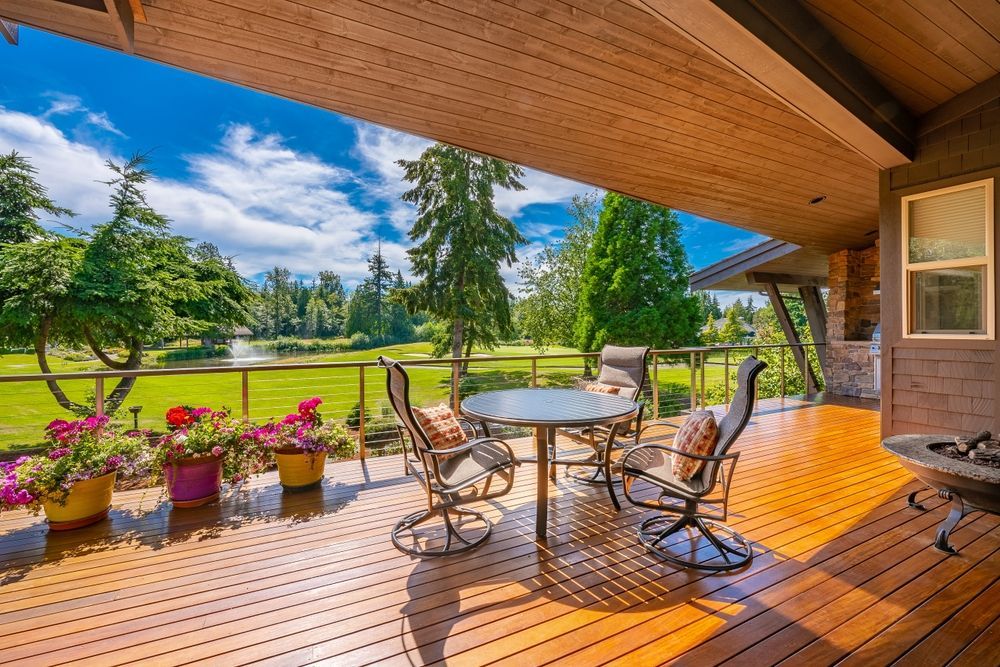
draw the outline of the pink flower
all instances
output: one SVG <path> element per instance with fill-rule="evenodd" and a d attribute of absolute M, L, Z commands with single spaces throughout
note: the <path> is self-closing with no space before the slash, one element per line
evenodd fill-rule
<path fill-rule="evenodd" d="M 305 400 L 299 403 L 298 408 L 299 413 L 313 413 L 319 405 L 323 403 L 322 399 L 319 397 L 313 397 L 313 398 Z"/>
<path fill-rule="evenodd" d="M 211 451 L 212 455 L 218 458 L 222 456 L 224 449 L 220 446 L 217 445 L 213 447 Z"/>
<path fill-rule="evenodd" d="M 301 415 L 293 413 L 286 416 L 280 423 L 284 425 L 289 425 L 297 423 L 301 419 Z"/>
<path fill-rule="evenodd" d="M 196 420 L 204 415 L 213 413 L 212 409 L 207 407 L 199 407 L 191 410 L 190 415 Z"/>
<path fill-rule="evenodd" d="M 57 448 L 48 453 L 48 458 L 51 460 L 57 460 L 69 454 L 72 450 L 69 448 Z"/>

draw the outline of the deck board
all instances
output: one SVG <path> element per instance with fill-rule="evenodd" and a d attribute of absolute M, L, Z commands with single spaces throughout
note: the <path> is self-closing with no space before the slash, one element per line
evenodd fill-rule
<path fill-rule="evenodd" d="M 601 487 L 586 487 L 561 476 L 551 490 L 549 537 L 541 543 L 534 537 L 534 474 L 529 464 L 519 470 L 513 492 L 482 507 L 496 524 L 490 541 L 474 553 L 423 563 L 397 552 L 387 538 L 395 519 L 421 505 L 421 494 L 395 457 L 338 463 L 328 468 L 329 482 L 316 492 L 282 495 L 270 473 L 211 507 L 173 512 L 155 489 L 117 494 L 111 521 L 70 533 L 49 535 L 40 518 L 17 512 L 0 518 L 0 664 L 248 663 L 415 664 L 655 664 L 675 660 L 681 664 L 824 664 L 845 658 L 858 664 L 886 664 L 900 657 L 912 664 L 996 658 L 997 611 L 994 602 L 1000 576 L 1000 519 L 991 515 L 972 514 L 952 536 L 962 554 L 948 558 L 928 546 L 946 509 L 935 496 L 924 513 L 907 508 L 904 498 L 917 484 L 878 446 L 879 412 L 843 403 L 787 399 L 764 401 L 738 445 L 742 452 L 731 500 L 731 524 L 756 543 L 757 556 L 749 568 L 722 576 L 681 570 L 658 561 L 635 543 L 634 528 L 642 513 L 628 506 L 616 514 Z"/>

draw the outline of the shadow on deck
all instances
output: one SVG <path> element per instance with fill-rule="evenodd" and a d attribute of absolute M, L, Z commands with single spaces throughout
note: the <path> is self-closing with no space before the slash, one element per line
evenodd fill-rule
<path fill-rule="evenodd" d="M 738 446 L 743 452 L 733 489 L 731 524 L 754 542 L 757 554 L 750 567 L 723 576 L 680 570 L 655 559 L 636 544 L 634 531 L 642 513 L 628 506 L 616 514 L 603 491 L 560 476 L 550 492 L 549 538 L 539 542 L 534 535 L 534 470 L 523 465 L 512 493 L 483 507 L 497 525 L 489 542 L 474 553 L 421 563 L 394 550 L 387 536 L 392 523 L 424 502 L 416 484 L 403 475 L 399 456 L 332 464 L 322 489 L 283 495 L 272 472 L 209 507 L 174 511 L 156 489 L 120 493 L 109 521 L 71 533 L 49 534 L 40 518 L 18 513 L 0 519 L 0 663 L 57 663 L 71 660 L 102 665 L 148 661 L 166 665 L 204 659 L 227 665 L 262 659 L 289 665 L 325 660 L 340 664 L 423 664 L 446 660 L 451 664 L 655 664 L 677 659 L 686 665 L 775 663 L 828 664 L 846 657 L 857 663 L 884 664 L 904 655 L 915 664 L 943 664 L 956 657 L 968 664 L 994 664 L 998 661 L 1000 537 L 997 517 L 971 514 L 952 536 L 961 554 L 948 558 L 929 547 L 945 509 L 935 497 L 924 513 L 906 508 L 905 495 L 918 486 L 879 445 L 879 414 L 868 403 L 816 398 L 764 400 Z"/>

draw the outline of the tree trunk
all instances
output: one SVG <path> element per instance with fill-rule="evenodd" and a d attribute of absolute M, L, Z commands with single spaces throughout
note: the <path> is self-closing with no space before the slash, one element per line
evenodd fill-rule
<path fill-rule="evenodd" d="M 464 357 L 468 358 L 471 357 L 472 352 L 473 342 L 469 337 L 465 343 L 465 348 Z M 465 361 L 462 365 L 461 374 L 463 376 L 468 375 L 469 361 Z"/>
<path fill-rule="evenodd" d="M 141 366 L 143 343 L 134 338 L 129 340 L 129 356 L 125 362 L 114 361 L 102 350 L 95 345 L 92 336 L 85 329 L 85 337 L 100 360 L 114 370 L 137 370 Z M 136 377 L 122 377 L 105 400 L 105 413 L 112 413 L 120 407 L 134 386 Z M 47 340 L 51 326 L 51 319 L 45 319 L 42 323 L 35 341 L 35 351 L 37 362 L 41 371 L 46 374 L 52 373 L 46 355 Z M 46 386 L 57 402 L 64 409 L 79 414 L 85 413 L 90 410 L 89 406 L 72 401 L 61 388 L 56 380 L 46 380 Z"/>

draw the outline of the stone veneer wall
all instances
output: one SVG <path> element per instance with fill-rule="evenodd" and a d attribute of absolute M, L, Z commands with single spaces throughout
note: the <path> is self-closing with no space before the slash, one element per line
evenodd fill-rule
<path fill-rule="evenodd" d="M 833 394 L 876 398 L 880 395 L 874 388 L 874 359 L 870 353 L 871 337 L 880 317 L 880 297 L 875 292 L 880 280 L 880 248 L 877 240 L 874 245 L 860 250 L 847 249 L 831 255 L 829 259 L 826 369 L 826 390 Z"/>

